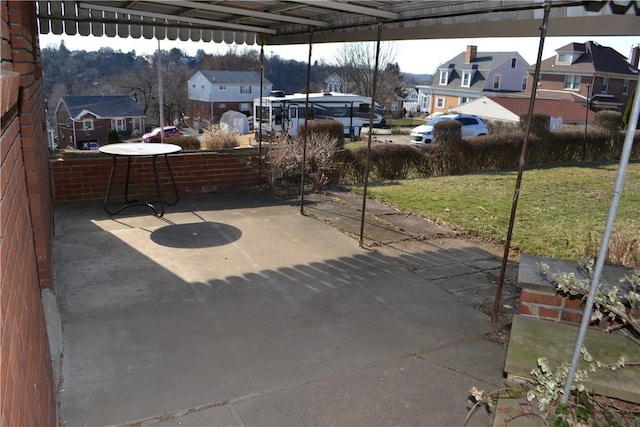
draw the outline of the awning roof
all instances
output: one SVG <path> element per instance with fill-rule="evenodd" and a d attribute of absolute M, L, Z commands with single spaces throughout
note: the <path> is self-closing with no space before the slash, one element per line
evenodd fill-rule
<path fill-rule="evenodd" d="M 541 0 L 489 1 L 440 1 L 406 0 L 399 1 L 305 0 L 271 1 L 247 0 L 215 1 L 172 1 L 166 0 L 134 1 L 61 1 L 43 0 L 36 2 L 40 34 L 90 35 L 114 37 L 224 42 L 228 43 L 278 45 L 307 43 L 312 29 L 314 43 L 377 40 L 377 24 L 382 24 L 382 40 L 393 40 L 517 36 L 539 36 L 544 4 Z M 640 0 L 590 1 L 554 0 L 551 5 L 550 25 L 546 33 L 550 36 L 591 36 L 640 35 Z"/>

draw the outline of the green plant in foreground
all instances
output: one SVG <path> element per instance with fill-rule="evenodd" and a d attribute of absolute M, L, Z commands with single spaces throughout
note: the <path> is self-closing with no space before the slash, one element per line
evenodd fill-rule
<path fill-rule="evenodd" d="M 630 363 L 623 354 L 618 360 L 612 363 L 604 363 L 594 358 L 583 346 L 581 350 L 583 360 L 588 363 L 586 368 L 577 369 L 572 389 L 572 394 L 566 405 L 560 402 L 570 365 L 566 362 L 557 367 L 553 368 L 545 357 L 538 358 L 536 367 L 531 370 L 531 377 L 512 384 L 506 383 L 504 388 L 488 393 L 475 387 L 471 387 L 469 399 L 473 404 L 466 418 L 465 425 L 475 410 L 482 406 L 491 412 L 495 409 L 495 399 L 518 399 L 525 397 L 528 402 L 534 403 L 536 407 L 520 406 L 520 413 L 510 414 L 511 421 L 524 417 L 533 417 L 542 420 L 545 426 L 555 427 L 606 426 L 631 426 L 636 427 L 640 425 L 640 407 L 626 411 L 598 400 L 597 396 L 589 394 L 584 384 L 589 374 L 604 370 L 615 371 L 638 363 Z"/>
<path fill-rule="evenodd" d="M 595 359 L 583 345 L 581 352 L 585 367 L 577 369 L 572 386 L 572 392 L 567 404 L 560 404 L 570 366 L 566 361 L 554 368 L 545 357 L 538 357 L 536 367 L 530 371 L 531 377 L 524 379 L 517 385 L 508 385 L 504 388 L 488 394 L 473 387 L 470 391 L 470 400 L 474 403 L 467 417 L 467 421 L 475 409 L 484 405 L 489 411 L 494 409 L 494 398 L 520 398 L 524 395 L 527 401 L 535 404 L 535 409 L 520 408 L 520 413 L 512 415 L 512 420 L 522 417 L 535 417 L 543 420 L 546 426 L 556 427 L 591 426 L 625 426 L 640 427 L 640 405 L 627 410 L 622 410 L 614 405 L 609 405 L 597 395 L 589 394 L 584 384 L 590 374 L 605 370 L 615 371 L 627 367 L 640 365 L 640 362 L 629 362 L 626 355 L 620 355 L 616 361 L 606 363 Z M 609 286 L 605 283 L 599 283 L 594 302 L 594 314 L 591 320 L 600 320 L 605 316 L 617 323 L 615 327 L 609 327 L 604 331 L 608 332 L 621 326 L 627 326 L 640 335 L 640 325 L 633 315 L 637 311 L 640 304 L 640 270 L 635 270 L 619 279 L 621 283 L 627 283 L 629 287 Z M 539 263 L 540 268 L 545 275 L 549 275 L 556 281 L 558 291 L 561 295 L 576 296 L 585 299 L 589 295 L 590 283 L 589 279 L 578 279 L 573 273 L 551 274 L 549 266 L 544 263 Z M 579 264 L 592 276 L 593 260 L 581 260 Z"/>
<path fill-rule="evenodd" d="M 614 323 L 606 328 L 606 333 L 622 326 L 628 326 L 640 336 L 640 320 L 634 317 L 640 305 L 640 270 L 637 269 L 619 279 L 619 283 L 628 284 L 628 289 L 624 289 L 616 285 L 610 285 L 604 282 L 598 284 L 594 301 L 594 309 L 591 321 L 598 321 L 603 320 L 605 316 Z M 551 278 L 556 281 L 558 291 L 561 295 L 579 297 L 584 300 L 588 297 L 591 285 L 589 279 L 579 279 L 572 273 L 562 273 L 560 274 L 552 274 Z M 593 259 L 579 261 L 579 265 L 591 276 L 593 272 Z M 544 263 L 540 263 L 540 268 L 545 275 L 550 275 L 549 266 Z M 614 322 L 622 322 L 617 324 Z"/>

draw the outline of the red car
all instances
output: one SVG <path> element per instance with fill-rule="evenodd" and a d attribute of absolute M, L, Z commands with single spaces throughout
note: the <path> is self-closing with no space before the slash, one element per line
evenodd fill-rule
<path fill-rule="evenodd" d="M 145 143 L 154 143 L 161 142 L 161 131 L 160 127 L 154 129 L 149 133 L 145 133 L 142 137 L 142 141 Z M 165 126 L 163 129 L 165 138 L 177 136 L 181 135 L 181 131 L 177 127 L 173 126 Z"/>

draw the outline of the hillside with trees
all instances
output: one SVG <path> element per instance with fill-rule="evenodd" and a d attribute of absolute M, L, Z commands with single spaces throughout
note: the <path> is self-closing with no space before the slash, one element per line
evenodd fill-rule
<path fill-rule="evenodd" d="M 159 123 L 158 88 L 158 55 L 137 55 L 135 50 L 128 52 L 115 51 L 109 48 L 102 48 L 97 51 L 69 51 L 62 41 L 58 47 L 48 47 L 41 50 L 44 92 L 47 107 L 52 116 L 62 96 L 119 95 L 133 95 L 142 107 L 150 124 Z M 187 81 L 195 72 L 205 70 L 236 71 L 260 71 L 259 51 L 233 46 L 226 53 L 209 55 L 202 50 L 197 51 L 195 56 L 189 56 L 179 49 L 160 50 L 160 62 L 163 79 L 163 113 L 168 122 L 180 117 L 181 113 L 188 110 Z M 274 88 L 289 93 L 306 92 L 307 63 L 282 58 L 277 55 L 266 55 L 265 60 L 265 78 L 272 82 Z M 370 73 L 362 71 L 371 65 L 366 62 L 355 63 L 341 62 L 337 56 L 335 65 L 317 61 L 312 64 L 310 76 L 310 91 L 322 91 L 325 87 L 325 81 L 333 72 L 346 78 L 359 77 L 358 82 L 353 88 L 353 92 L 371 96 L 367 86 L 371 81 Z M 403 87 L 427 83 L 421 76 L 409 75 L 403 76 L 397 64 L 390 60 L 381 66 L 380 90 L 376 97 L 386 96 L 393 92 L 397 93 Z M 344 59 L 350 55 L 346 49 L 342 54 Z"/>

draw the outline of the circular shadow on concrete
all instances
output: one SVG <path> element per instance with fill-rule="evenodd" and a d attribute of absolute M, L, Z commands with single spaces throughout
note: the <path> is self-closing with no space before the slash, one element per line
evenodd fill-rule
<path fill-rule="evenodd" d="M 169 247 L 182 248 L 202 248 L 219 246 L 228 244 L 239 239 L 242 235 L 241 230 L 228 224 L 213 222 L 197 222 L 199 223 L 180 224 L 176 224 L 163 227 L 156 230 L 151 233 L 151 240 L 157 244 Z"/>

